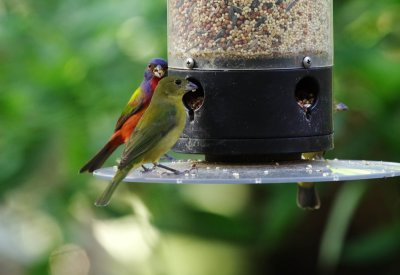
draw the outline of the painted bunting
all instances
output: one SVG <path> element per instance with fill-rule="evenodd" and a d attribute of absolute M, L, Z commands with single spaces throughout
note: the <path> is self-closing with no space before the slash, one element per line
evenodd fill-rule
<path fill-rule="evenodd" d="M 109 202 L 112 195 L 121 181 L 125 178 L 129 171 L 138 167 L 146 163 L 152 163 L 157 166 L 171 170 L 177 173 L 176 170 L 157 164 L 161 156 L 167 152 L 176 142 L 184 128 L 186 120 L 186 114 L 182 99 L 183 95 L 187 92 L 196 90 L 197 86 L 189 81 L 180 77 L 168 76 L 160 80 L 150 104 L 125 146 L 117 171 L 110 184 L 96 202 L 96 206 L 106 206 Z"/>
<path fill-rule="evenodd" d="M 167 75 L 168 65 L 166 61 L 160 58 L 155 58 L 150 61 L 144 73 L 144 78 L 140 86 L 135 90 L 120 116 L 116 124 L 113 134 L 109 140 L 99 152 L 80 169 L 80 173 L 87 171 L 92 172 L 101 167 L 108 158 L 120 145 L 125 143 L 128 140 L 149 104 L 160 79 Z"/>

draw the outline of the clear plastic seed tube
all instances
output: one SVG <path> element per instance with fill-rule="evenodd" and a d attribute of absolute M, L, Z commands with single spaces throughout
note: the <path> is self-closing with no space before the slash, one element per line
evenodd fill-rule
<path fill-rule="evenodd" d="M 305 55 L 311 57 L 313 67 L 324 67 L 332 65 L 333 56 L 332 23 L 332 0 L 168 0 L 168 49 L 170 66 L 174 68 L 186 68 L 185 61 L 189 58 L 193 58 L 196 62 L 195 69 L 215 70 L 234 69 L 273 69 L 300 68 Z"/>

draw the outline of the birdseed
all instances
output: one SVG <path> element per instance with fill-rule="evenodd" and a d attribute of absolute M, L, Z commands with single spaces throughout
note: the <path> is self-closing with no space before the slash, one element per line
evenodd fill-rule
<path fill-rule="evenodd" d="M 307 55 L 313 59 L 313 66 L 328 66 L 332 64 L 332 24 L 331 20 L 332 0 L 168 0 L 169 13 L 168 17 L 169 61 L 172 67 L 185 68 L 184 62 L 189 56 L 195 59 L 197 68 L 233 68 L 272 68 L 301 67 L 302 58 Z"/>

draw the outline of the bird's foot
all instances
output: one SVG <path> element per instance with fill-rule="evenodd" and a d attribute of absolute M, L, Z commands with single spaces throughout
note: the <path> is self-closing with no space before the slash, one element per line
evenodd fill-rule
<path fill-rule="evenodd" d="M 156 169 L 156 164 L 155 166 L 154 163 L 152 168 L 147 168 L 147 167 L 143 165 L 141 166 L 143 169 L 144 170 L 140 172 L 144 173 L 148 173 L 154 171 L 155 167 Z"/>
<path fill-rule="evenodd" d="M 175 174 L 175 175 L 179 175 L 183 173 L 183 172 L 180 171 L 164 165 L 160 164 L 153 164 L 156 166 L 162 168 L 171 172 Z"/>
<path fill-rule="evenodd" d="M 197 174 L 197 169 L 196 164 L 192 164 L 191 168 L 189 169 L 183 170 L 185 171 L 180 171 L 164 165 L 160 164 L 153 164 L 156 166 L 162 168 L 171 172 L 176 175 L 180 175 L 189 173 L 195 169 Z"/>

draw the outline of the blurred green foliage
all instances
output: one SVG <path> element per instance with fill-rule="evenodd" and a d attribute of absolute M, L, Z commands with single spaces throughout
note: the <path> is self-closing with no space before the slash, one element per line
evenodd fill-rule
<path fill-rule="evenodd" d="M 118 191 L 111 206 L 105 209 L 96 209 L 92 203 L 106 183 L 87 175 L 78 175 L 79 168 L 107 139 L 121 108 L 140 81 L 146 63 L 152 56 L 166 57 L 166 0 L 112 0 L 74 0 L 54 1 L 0 0 L 0 268 L 0 275 L 75 274 L 137 274 L 212 275 L 305 273 L 310 274 L 363 274 L 373 272 L 379 274 L 396 274 L 400 268 L 400 185 L 396 179 L 340 184 L 319 184 L 323 203 L 322 209 L 316 212 L 303 212 L 295 206 L 295 185 L 253 186 L 221 186 L 125 185 Z M 334 78 L 335 97 L 350 107 L 348 112 L 335 114 L 335 150 L 328 153 L 328 157 L 400 161 L 400 3 L 396 0 L 334 0 L 335 71 Z M 112 166 L 117 155 L 108 164 Z"/>

